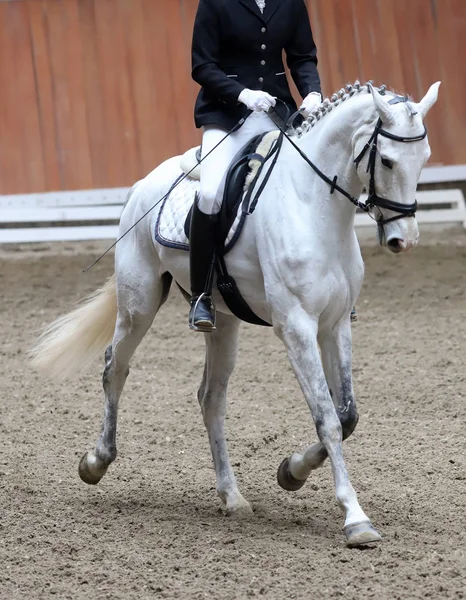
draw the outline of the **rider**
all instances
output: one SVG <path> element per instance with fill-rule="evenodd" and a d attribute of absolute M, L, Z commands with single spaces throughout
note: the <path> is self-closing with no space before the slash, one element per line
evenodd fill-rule
<path fill-rule="evenodd" d="M 195 125 L 203 131 L 201 157 L 205 156 L 244 117 L 251 111 L 244 124 L 225 139 L 201 164 L 200 193 L 193 210 L 190 233 L 191 307 L 189 318 L 190 327 L 195 330 L 207 332 L 215 329 L 215 316 L 209 288 L 215 244 L 215 226 L 221 205 L 220 185 L 230 163 L 240 148 L 254 136 L 277 128 L 266 112 L 276 105 L 276 98 L 280 99 L 292 113 L 296 111 L 296 105 L 290 92 L 282 59 L 283 50 L 292 77 L 303 99 L 301 108 L 307 116 L 322 100 L 317 64 L 317 55 L 305 0 L 200 0 L 194 26 L 192 45 L 192 77 L 201 87 L 195 106 Z"/>

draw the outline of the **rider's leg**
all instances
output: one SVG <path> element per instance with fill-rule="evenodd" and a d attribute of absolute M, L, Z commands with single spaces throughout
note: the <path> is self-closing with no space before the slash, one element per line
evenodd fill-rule
<path fill-rule="evenodd" d="M 191 289 L 192 295 L 189 322 L 190 328 L 197 331 L 209 332 L 215 330 L 215 312 L 211 296 L 212 268 L 214 258 L 216 225 L 218 214 L 220 210 L 223 193 L 223 179 L 231 161 L 239 150 L 255 135 L 276 129 L 275 125 L 265 113 L 253 113 L 239 130 L 230 135 L 216 148 L 215 147 L 226 135 L 226 131 L 214 125 L 204 127 L 203 131 L 200 194 L 194 205 L 190 230 L 190 255 Z M 212 154 L 206 156 L 214 147 Z"/>
<path fill-rule="evenodd" d="M 199 198 L 196 197 L 191 217 L 190 232 L 190 258 L 191 296 L 191 307 L 189 315 L 189 325 L 192 330 L 208 332 L 215 330 L 215 311 L 211 296 L 212 290 L 213 266 L 216 236 L 216 230 L 217 214 L 204 214 L 199 205 Z"/>
<path fill-rule="evenodd" d="M 233 155 L 229 138 L 223 141 L 210 155 L 206 156 L 225 136 L 227 132 L 214 126 L 206 126 L 203 131 L 200 196 L 195 199 L 190 228 L 190 268 L 192 300 L 189 316 L 189 325 L 192 330 L 208 332 L 215 330 L 215 314 L 211 296 L 212 271 L 215 246 L 215 239 L 217 216 L 220 209 L 220 204 L 217 200 L 217 193 L 223 176 Z"/>

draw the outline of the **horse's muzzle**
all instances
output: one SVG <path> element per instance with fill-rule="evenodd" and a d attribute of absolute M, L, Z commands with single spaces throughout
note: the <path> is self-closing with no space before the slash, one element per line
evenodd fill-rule
<path fill-rule="evenodd" d="M 414 238 L 413 240 L 409 240 L 395 236 L 387 237 L 386 243 L 386 247 L 392 252 L 396 254 L 406 252 L 415 247 L 418 243 L 418 238 Z"/>

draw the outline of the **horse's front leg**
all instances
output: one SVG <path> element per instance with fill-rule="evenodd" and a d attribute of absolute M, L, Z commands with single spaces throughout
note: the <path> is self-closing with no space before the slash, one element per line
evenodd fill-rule
<path fill-rule="evenodd" d="M 350 319 L 345 317 L 337 326 L 318 335 L 318 340 L 321 352 L 322 361 L 330 393 L 342 426 L 342 436 L 343 440 L 347 439 L 355 430 L 359 417 L 357 412 L 352 383 L 352 347 Z M 279 468 L 277 475 L 278 483 L 285 489 L 289 491 L 295 491 L 301 488 L 305 483 L 312 471 L 322 466 L 328 456 L 327 452 L 322 443 L 319 442 L 308 447 L 303 454 L 294 453 L 291 457 L 284 459 Z"/>
<path fill-rule="evenodd" d="M 317 342 L 317 322 L 313 319 L 299 306 L 295 306 L 286 318 L 285 322 L 275 328 L 287 347 L 289 359 L 310 409 L 320 441 L 331 461 L 337 500 L 345 515 L 344 527 L 348 545 L 356 546 L 381 540 L 379 535 L 360 506 L 355 492 L 350 482 L 342 452 L 343 430 L 339 415 L 334 405 L 326 379 Z"/>

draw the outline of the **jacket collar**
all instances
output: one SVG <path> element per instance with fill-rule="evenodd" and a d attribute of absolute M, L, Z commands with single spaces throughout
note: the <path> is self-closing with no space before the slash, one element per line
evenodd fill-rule
<path fill-rule="evenodd" d="M 242 4 L 264 22 L 268 22 L 274 14 L 278 8 L 280 4 L 281 0 L 266 0 L 266 4 L 263 15 L 254 0 L 238 0 Z"/>

